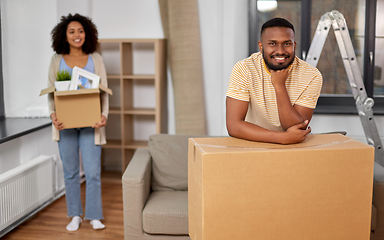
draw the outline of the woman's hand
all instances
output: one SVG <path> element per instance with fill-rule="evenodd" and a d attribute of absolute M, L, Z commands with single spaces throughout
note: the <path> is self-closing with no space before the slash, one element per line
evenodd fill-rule
<path fill-rule="evenodd" d="M 52 113 L 50 117 L 54 126 L 57 130 L 63 130 L 64 128 L 64 127 L 63 123 L 58 120 L 56 116 L 56 113 Z"/>
<path fill-rule="evenodd" d="M 96 122 L 94 126 L 91 127 L 95 128 L 98 128 L 106 126 L 107 120 L 107 118 L 103 115 L 101 115 L 101 121 L 97 123 Z"/>

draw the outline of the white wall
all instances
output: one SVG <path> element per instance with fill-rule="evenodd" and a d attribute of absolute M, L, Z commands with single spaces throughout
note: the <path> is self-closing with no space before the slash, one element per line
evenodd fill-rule
<path fill-rule="evenodd" d="M 5 172 L 26 162 L 40 155 L 55 155 L 59 158 L 59 153 L 57 143 L 52 141 L 50 137 L 52 131 L 50 127 L 48 127 L 12 140 L 8 141 L 4 143 L 0 144 L 0 174 Z"/>
<path fill-rule="evenodd" d="M 43 116 L 47 116 L 46 97 L 39 97 L 40 90 L 47 85 L 48 68 L 50 57 L 52 54 L 50 38 L 50 31 L 56 23 L 56 11 L 51 11 L 56 8 L 56 1 L 46 0 L 33 1 L 19 0 L 1 0 L 2 30 L 3 69 L 4 89 L 5 113 L 7 117 Z"/>
<path fill-rule="evenodd" d="M 62 15 L 78 12 L 90 16 L 98 27 L 100 38 L 163 38 L 158 2 L 157 0 L 85 0 L 81 1 L 73 0 L 1 0 L 3 35 L 3 53 L 5 104 L 6 117 L 47 116 L 46 97 L 39 97 L 39 91 L 46 86 L 48 66 L 52 54 L 50 38 L 50 32 Z M 208 133 L 212 135 L 226 135 L 225 122 L 225 94 L 231 69 L 235 62 L 246 57 L 248 53 L 248 21 L 248 0 L 198 0 L 199 7 L 202 47 L 203 64 Z M 311 124 L 314 133 L 338 130 L 344 130 L 357 139 L 364 139 L 364 135 L 359 118 L 354 116 L 315 115 Z M 170 80 L 168 83 L 169 133 L 175 133 L 174 120 L 172 86 Z M 384 129 L 380 128 L 383 124 L 383 117 L 376 117 L 380 134 L 384 136 Z"/>
<path fill-rule="evenodd" d="M 362 124 L 359 117 L 354 115 L 332 115 L 332 116 L 325 114 L 315 115 L 314 116 L 310 124 L 312 129 L 312 133 L 323 133 L 337 131 L 343 131 L 347 132 L 347 136 L 364 143 L 367 143 Z M 374 119 L 382 143 L 384 143 L 384 116 L 376 116 Z"/>

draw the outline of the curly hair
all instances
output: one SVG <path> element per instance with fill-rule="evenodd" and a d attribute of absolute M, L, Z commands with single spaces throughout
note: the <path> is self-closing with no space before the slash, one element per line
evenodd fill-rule
<path fill-rule="evenodd" d="M 79 22 L 83 27 L 86 35 L 84 44 L 82 45 L 82 49 L 84 53 L 89 54 L 95 52 L 97 48 L 98 44 L 98 33 L 97 29 L 95 25 L 90 18 L 81 15 L 76 13 L 75 15 L 70 14 L 67 16 L 62 16 L 60 22 L 55 26 L 51 32 L 52 38 L 52 47 L 55 52 L 59 54 L 69 54 L 69 46 L 66 35 L 67 28 L 70 23 L 74 21 Z"/>

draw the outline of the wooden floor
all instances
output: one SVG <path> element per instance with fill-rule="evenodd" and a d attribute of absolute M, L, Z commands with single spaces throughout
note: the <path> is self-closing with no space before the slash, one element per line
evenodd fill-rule
<path fill-rule="evenodd" d="M 9 233 L 1 238 L 1 240 L 69 240 L 86 240 L 90 239 L 95 240 L 101 239 L 106 240 L 110 239 L 119 240 L 124 240 L 123 219 L 122 183 L 119 178 L 107 176 L 109 177 L 102 177 L 102 195 L 104 219 L 102 221 L 106 226 L 106 228 L 102 230 L 94 230 L 87 220 L 83 221 L 78 231 L 70 232 L 66 230 L 66 225 L 71 221 L 67 216 L 66 205 L 64 196 L 54 202 L 38 213 L 33 217 L 17 227 Z M 82 198 L 83 206 L 84 208 L 85 196 L 85 182 L 82 186 Z"/>

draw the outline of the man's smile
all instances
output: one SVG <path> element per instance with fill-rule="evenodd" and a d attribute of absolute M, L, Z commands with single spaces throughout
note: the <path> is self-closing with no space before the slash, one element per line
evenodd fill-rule
<path fill-rule="evenodd" d="M 285 56 L 279 56 L 273 55 L 275 56 L 271 56 L 271 59 L 273 59 L 278 63 L 284 63 L 287 58 L 288 60 L 289 56 L 287 56 L 283 55 Z"/>

